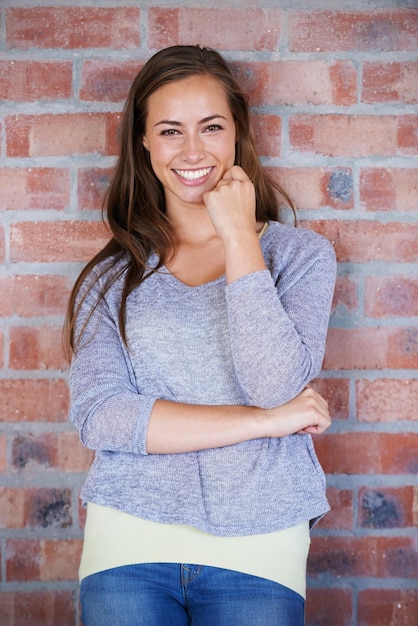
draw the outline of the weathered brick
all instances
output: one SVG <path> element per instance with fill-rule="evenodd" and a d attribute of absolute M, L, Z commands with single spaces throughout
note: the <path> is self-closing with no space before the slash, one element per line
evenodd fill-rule
<path fill-rule="evenodd" d="M 60 591 L 50 589 L 47 591 L 8 591 L 0 592 L 0 623 L 4 626 L 56 626 L 58 623 L 61 626 L 74 626 L 75 621 L 74 600 L 74 592 L 68 590 Z"/>
<path fill-rule="evenodd" d="M 113 62 L 94 59 L 95 60 L 86 60 L 83 66 L 81 79 L 82 83 L 80 91 L 80 97 L 82 100 L 95 101 L 109 101 L 113 102 L 124 101 L 128 94 L 129 89 L 134 78 L 141 68 L 143 64 L 137 61 L 121 62 L 117 63 Z"/>
<path fill-rule="evenodd" d="M 102 207 L 103 200 L 109 184 L 111 176 L 113 172 L 113 168 L 83 168 L 78 171 L 78 207 L 82 210 L 100 210 Z"/>
<path fill-rule="evenodd" d="M 250 63 L 234 62 L 231 67 L 239 82 L 248 94 L 252 105 L 272 105 L 329 104 L 346 105 L 355 104 L 357 100 L 356 71 L 351 61 L 337 61 L 331 64 L 324 61 L 307 61 L 277 61 Z"/>
<path fill-rule="evenodd" d="M 6 422 L 62 422 L 67 420 L 69 404 L 69 391 L 67 382 L 63 379 L 0 379 L 0 395 L 2 399 L 0 406 L 0 420 Z"/>
<path fill-rule="evenodd" d="M 76 580 L 77 572 L 81 550 L 81 540 L 75 539 L 57 540 L 11 539 L 6 542 L 6 581 L 43 581 Z"/>
<path fill-rule="evenodd" d="M 59 470 L 63 472 L 85 472 L 89 469 L 93 456 L 92 451 L 85 448 L 80 442 L 77 433 L 73 431 L 58 433 L 44 433 L 37 435 L 25 432 L 15 434 L 12 445 L 12 463 L 15 470 L 22 470 L 31 471 L 34 467 L 38 470 Z"/>
<path fill-rule="evenodd" d="M 37 527 L 50 528 L 65 528 L 72 525 L 71 508 L 71 488 L 34 488 L 28 489 L 1 487 L 0 492 L 0 527 L 11 528 Z"/>
<path fill-rule="evenodd" d="M 381 327 L 379 328 L 330 328 L 328 333 L 324 365 L 324 370 L 351 370 L 374 369 L 379 370 L 387 368 L 402 369 L 418 368 L 418 328 L 397 328 Z"/>
<path fill-rule="evenodd" d="M 359 590 L 358 599 L 358 626 L 369 626 L 373 624 L 377 626 L 414 626 L 418 612 L 418 590 L 404 588 L 394 589 L 367 589 Z"/>
<path fill-rule="evenodd" d="M 418 433 L 405 433 L 351 432 L 349 433 L 325 434 L 315 437 L 315 448 L 326 473 L 331 474 L 418 474 L 418 458 L 416 453 L 418 442 Z"/>
<path fill-rule="evenodd" d="M 298 209 L 316 209 L 328 206 L 338 209 L 350 209 L 354 207 L 353 178 L 352 171 L 347 168 L 334 167 L 330 168 L 298 167 L 296 168 L 267 168 L 271 174 L 287 192 Z"/>
<path fill-rule="evenodd" d="M 312 115 L 302 114 L 290 117 L 289 126 L 289 137 L 292 147 L 299 151 L 338 157 L 365 157 L 377 155 L 392 156 L 399 154 L 412 154 L 417 145 L 416 128 L 416 120 L 411 116 L 367 115 L 327 114 Z"/>
<path fill-rule="evenodd" d="M 370 380 L 363 379 L 356 381 L 357 419 L 361 422 L 368 422 L 372 423 L 381 422 L 395 422 L 401 420 L 409 421 L 418 420 L 417 402 L 418 394 L 418 380 L 393 379 L 383 378 L 384 379 Z"/>
<path fill-rule="evenodd" d="M 10 368 L 16 370 L 48 370 L 52 369 L 59 370 L 67 368 L 67 362 L 63 352 L 62 341 L 62 327 L 44 326 L 39 327 L 17 326 L 10 328 Z"/>
<path fill-rule="evenodd" d="M 367 51 L 415 50 L 418 33 L 418 11 L 412 8 L 401 8 L 387 11 L 376 8 L 372 11 L 295 11 L 290 13 L 288 31 L 289 45 L 290 51 L 317 52 L 354 50 L 358 52 Z"/>
<path fill-rule="evenodd" d="M 168 10 L 160 7 L 150 7 L 148 14 L 148 44 L 150 48 L 160 48 L 177 44 L 186 44 L 207 46 L 220 49 L 261 51 L 261 50 L 277 50 L 280 35 L 282 11 L 274 9 L 244 8 L 222 8 L 212 9 L 188 7 Z"/>
<path fill-rule="evenodd" d="M 87 261 L 105 245 L 110 237 L 109 232 L 102 222 L 74 221 L 58 221 L 54 222 L 20 222 L 12 225 L 10 237 L 11 243 L 11 258 L 13 262 L 23 261 L 28 262 L 72 262 Z"/>
<path fill-rule="evenodd" d="M 365 168 L 361 170 L 360 179 L 360 200 L 362 208 L 373 211 L 376 210 L 413 211 L 417 211 L 418 183 L 418 169 L 372 168 Z"/>
<path fill-rule="evenodd" d="M 328 219 L 324 221 L 301 221 L 301 225 L 311 228 L 322 234 L 330 240 L 334 246 L 339 262 L 364 263 L 377 260 L 391 262 L 415 263 L 418 259 L 418 226 L 414 223 L 405 223 L 391 222 L 387 224 L 369 220 L 357 220 L 349 221 Z"/>
<path fill-rule="evenodd" d="M 6 133 L 7 155 L 13 157 L 64 156 L 71 155 L 84 154 L 117 155 L 117 134 L 120 117 L 120 113 L 65 113 L 63 114 L 16 115 L 6 117 Z"/>
<path fill-rule="evenodd" d="M 0 314 L 5 317 L 15 315 L 22 317 L 44 316 L 51 315 L 64 315 L 67 305 L 69 295 L 73 281 L 65 276 L 45 275 L 47 276 L 32 274 L 30 275 L 17 275 L 0 278 L 0 292 L 4 295 L 0 301 Z"/>
<path fill-rule="evenodd" d="M 352 626 L 352 590 L 344 588 L 343 589 L 335 588 L 308 588 L 306 600 L 306 626 L 346 626 Z"/>
<path fill-rule="evenodd" d="M 418 521 L 418 512 L 416 506 L 418 495 L 418 487 L 408 486 L 396 488 L 385 487 L 374 488 L 364 487 L 360 489 L 358 499 L 359 525 L 364 528 L 384 529 L 389 528 L 403 528 L 416 526 Z"/>
<path fill-rule="evenodd" d="M 0 89 L 2 100 L 7 100 L 23 102 L 41 100 L 53 100 L 70 98 L 72 94 L 72 62 L 21 61 L 14 60 L 12 61 L 0 61 Z"/>
<path fill-rule="evenodd" d="M 384 102 L 402 102 L 406 104 L 414 104 L 418 103 L 418 61 L 385 63 L 378 61 L 376 62 L 365 62 L 363 68 L 362 91 L 362 100 L 367 103 Z"/>
<path fill-rule="evenodd" d="M 59 7 L 49 6 L 32 8 L 10 8 L 6 10 L 6 44 L 8 48 L 62 48 L 66 49 L 89 48 L 110 48 L 114 49 L 133 48 L 139 46 L 139 24 L 140 10 L 136 8 L 121 7 L 117 8 L 91 7 Z"/>
<path fill-rule="evenodd" d="M 393 276 L 386 277 L 376 276 L 368 276 L 365 281 L 365 311 L 368 316 L 378 318 L 395 316 L 406 317 L 411 317 L 418 316 L 418 279 L 413 277 Z"/>
<path fill-rule="evenodd" d="M 349 536 L 329 536 L 323 537 L 315 536 L 312 541 L 310 554 L 308 562 L 308 571 L 311 576 L 327 573 L 335 576 L 348 577 L 352 576 L 385 578 L 400 577 L 414 579 L 418 572 L 418 555 L 415 544 L 414 539 L 410 537 L 387 537 L 365 536 L 361 537 Z"/>

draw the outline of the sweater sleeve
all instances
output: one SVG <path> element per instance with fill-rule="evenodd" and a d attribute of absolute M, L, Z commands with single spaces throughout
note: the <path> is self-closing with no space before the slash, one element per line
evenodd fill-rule
<path fill-rule="evenodd" d="M 336 271 L 335 253 L 330 243 L 315 233 L 309 232 L 304 245 L 293 251 L 283 263 L 278 276 L 274 276 L 269 270 L 263 270 L 244 276 L 226 287 L 231 347 L 235 369 L 241 386 L 248 398 L 248 404 L 262 408 L 270 408 L 281 405 L 295 397 L 321 371 Z"/>
<path fill-rule="evenodd" d="M 70 419 L 78 428 L 82 443 L 87 447 L 95 450 L 118 451 L 137 454 L 146 454 L 146 437 L 149 419 L 156 397 L 138 394 L 134 374 L 126 348 L 123 343 L 118 328 L 117 317 L 111 313 L 106 299 L 102 299 L 95 309 L 92 308 L 97 299 L 99 288 L 98 284 L 88 294 L 77 317 L 76 332 L 83 328 L 81 339 L 71 364 L 70 375 L 71 398 Z"/>

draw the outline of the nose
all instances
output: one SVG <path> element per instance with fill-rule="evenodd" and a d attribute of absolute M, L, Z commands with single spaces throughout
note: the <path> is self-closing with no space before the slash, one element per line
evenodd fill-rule
<path fill-rule="evenodd" d="M 192 133 L 186 135 L 184 139 L 183 148 L 183 157 L 186 162 L 193 164 L 197 163 L 204 158 L 204 149 L 203 142 L 198 133 Z"/>

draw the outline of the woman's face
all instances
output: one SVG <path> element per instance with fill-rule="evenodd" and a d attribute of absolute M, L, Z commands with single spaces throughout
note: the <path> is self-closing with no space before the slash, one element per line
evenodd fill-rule
<path fill-rule="evenodd" d="M 226 171 L 234 165 L 236 137 L 236 128 L 222 84 L 213 77 L 206 75 L 196 75 L 164 85 L 152 94 L 148 101 L 148 112 L 143 144 L 150 154 L 151 164 L 155 174 L 164 187 L 167 211 L 179 206 L 203 205 L 203 194 L 213 189 Z"/>

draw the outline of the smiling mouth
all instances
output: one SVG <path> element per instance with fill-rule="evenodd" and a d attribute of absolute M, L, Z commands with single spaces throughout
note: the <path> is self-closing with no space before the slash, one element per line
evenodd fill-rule
<path fill-rule="evenodd" d="M 186 180 L 190 181 L 194 181 L 202 178 L 208 175 L 211 171 L 213 167 L 209 167 L 196 170 L 182 170 L 174 169 L 174 172 L 180 177 Z"/>

